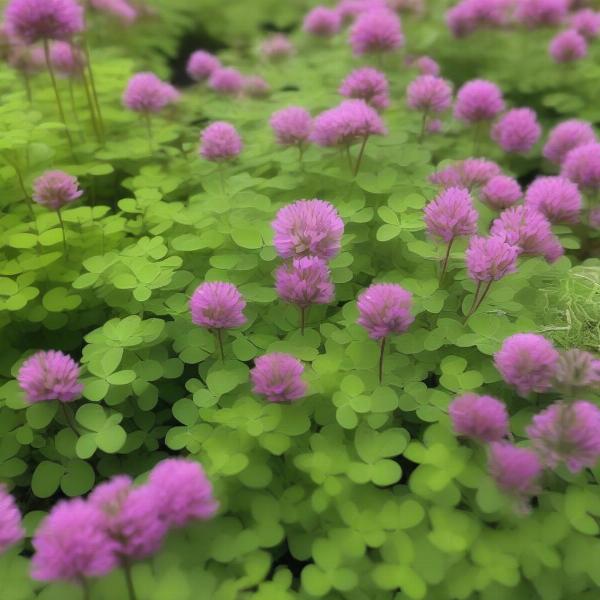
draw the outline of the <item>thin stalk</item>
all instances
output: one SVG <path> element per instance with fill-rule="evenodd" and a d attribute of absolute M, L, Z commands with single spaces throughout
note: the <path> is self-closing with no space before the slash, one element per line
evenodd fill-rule
<path fill-rule="evenodd" d="M 86 60 L 86 64 L 89 75 L 92 93 L 98 117 L 99 126 L 102 137 L 105 138 L 105 131 L 104 122 L 98 97 L 94 74 L 92 66 L 91 55 L 87 38 L 84 32 L 83 37 L 83 44 L 82 44 Z"/>
<path fill-rule="evenodd" d="M 480 150 L 480 138 L 481 126 L 481 122 L 476 122 L 474 126 L 473 143 L 473 156 L 478 158 Z"/>
<path fill-rule="evenodd" d="M 75 97 L 74 90 L 73 82 L 72 78 L 69 78 L 69 94 L 71 107 L 73 114 L 74 119 L 78 129 L 79 129 L 81 139 L 83 139 L 83 130 L 79 116 Z"/>
<path fill-rule="evenodd" d="M 306 310 L 306 307 L 302 306 L 299 307 L 300 313 L 300 325 L 301 335 L 304 335 L 305 331 Z"/>
<path fill-rule="evenodd" d="M 219 177 L 220 185 L 223 196 L 226 196 L 225 175 L 224 177 L 224 174 L 223 166 L 222 162 L 218 162 L 217 165 L 217 169 Z"/>
<path fill-rule="evenodd" d="M 225 359 L 224 354 L 224 349 L 222 335 L 222 329 L 218 328 L 220 329 L 215 329 L 215 334 L 219 350 L 221 360 L 223 363 Z"/>
<path fill-rule="evenodd" d="M 74 157 L 74 151 L 73 142 L 67 122 L 58 87 L 54 71 L 50 57 L 49 46 L 48 40 L 44 38 L 43 46 L 46 65 L 50 76 L 60 117 L 65 127 L 65 131 L 71 152 Z"/>
<path fill-rule="evenodd" d="M 23 80 L 26 93 L 29 104 L 31 105 L 33 100 L 31 83 L 29 75 L 26 71 L 23 71 Z"/>
<path fill-rule="evenodd" d="M 97 120 L 96 111 L 92 97 L 87 77 L 84 70 L 82 73 L 82 81 L 86 96 L 86 98 L 94 132 L 98 142 L 102 144 L 102 138 Z"/>
<path fill-rule="evenodd" d="M 455 238 L 453 237 L 448 243 L 445 255 L 442 263 L 442 267 L 439 279 L 439 283 L 441 284 L 446 274 L 449 262 L 450 254 L 452 246 L 454 242 Z"/>
<path fill-rule="evenodd" d="M 63 239 L 63 245 L 65 256 L 67 255 L 67 246 L 66 235 L 66 231 L 60 208 L 58 209 L 57 210 L 57 215 L 62 229 Z"/>
<path fill-rule="evenodd" d="M 298 161 L 301 167 L 303 165 L 304 147 L 302 143 L 299 143 L 297 147 L 298 149 Z"/>
<path fill-rule="evenodd" d="M 122 566 L 125 578 L 128 591 L 129 600 L 137 600 L 137 596 L 134 585 L 132 575 L 131 566 L 128 560 L 122 558 Z"/>
<path fill-rule="evenodd" d="M 350 172 L 352 173 L 354 169 L 354 165 L 353 164 L 349 146 L 345 146 L 345 152 Z"/>
<path fill-rule="evenodd" d="M 150 152 L 154 152 L 153 133 L 152 124 L 150 115 L 144 112 L 143 117 L 145 123 L 149 146 Z"/>
<path fill-rule="evenodd" d="M 382 338 L 380 347 L 379 368 L 378 372 L 379 374 L 379 383 L 381 384 L 383 381 L 384 361 L 384 357 L 386 342 L 386 337 Z"/>
<path fill-rule="evenodd" d="M 481 290 L 482 282 L 478 281 L 472 304 L 465 318 L 465 324 L 468 319 L 473 313 L 475 309 L 479 295 Z"/>
<path fill-rule="evenodd" d="M 418 140 L 419 144 L 422 144 L 423 142 L 426 131 L 427 119 L 428 119 L 429 111 L 425 110 L 423 113 L 420 132 Z"/>
<path fill-rule="evenodd" d="M 69 428 L 79 437 L 80 433 L 77 427 L 73 416 L 69 408 L 65 403 L 59 401 L 60 408 L 62 413 Z"/>
<path fill-rule="evenodd" d="M 33 202 L 31 197 L 26 188 L 24 181 L 22 172 L 16 160 L 14 162 L 5 156 L 5 158 L 15 171 L 19 187 L 26 201 L 27 206 L 32 220 L 38 234 L 39 236 L 39 232 L 37 229 L 37 223 L 33 209 Z"/>
<path fill-rule="evenodd" d="M 89 582 L 85 579 L 83 577 L 80 581 L 80 584 L 82 588 L 83 594 L 83 600 L 91 600 L 91 590 L 89 584 Z"/>
<path fill-rule="evenodd" d="M 481 294 L 480 298 L 475 307 L 473 312 L 476 312 L 477 310 L 481 305 L 485 299 L 487 295 L 490 290 L 493 281 L 489 281 L 484 289 L 482 294 Z"/>
<path fill-rule="evenodd" d="M 369 135 L 366 135 L 364 138 L 360 148 L 356 163 L 353 174 L 355 177 L 358 173 L 360 168 L 364 153 L 367 142 L 369 138 Z"/>

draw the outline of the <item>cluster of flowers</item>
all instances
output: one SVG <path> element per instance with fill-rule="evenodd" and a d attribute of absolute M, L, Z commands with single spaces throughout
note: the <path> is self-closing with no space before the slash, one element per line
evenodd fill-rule
<path fill-rule="evenodd" d="M 327 38 L 334 36 L 340 32 L 344 24 L 348 22 L 352 23 L 349 34 L 349 41 L 355 55 L 391 53 L 398 50 L 404 46 L 405 41 L 401 21 L 394 8 L 403 8 L 403 2 L 397 7 L 392 6 L 384 0 L 341 0 L 336 7 L 330 8 L 323 6 L 318 6 L 312 9 L 305 17 L 303 25 L 304 30 L 309 34 L 316 37 Z"/>
<path fill-rule="evenodd" d="M 120 566 L 127 570 L 133 562 L 145 559 L 157 553 L 170 529 L 183 527 L 193 521 L 211 519 L 217 512 L 218 504 L 213 495 L 212 486 L 199 463 L 186 459 L 168 458 L 157 464 L 150 472 L 146 483 L 136 487 L 129 476 L 119 475 L 97 486 L 86 499 L 80 498 L 59 501 L 40 524 L 33 538 L 32 577 L 42 581 L 62 580 L 83 583 L 90 578 L 103 576 Z M 4 488 L 0 488 L 0 553 L 19 542 L 24 536 L 20 513 L 14 500 Z"/>
<path fill-rule="evenodd" d="M 326 110 L 313 119 L 307 110 L 298 106 L 290 106 L 275 112 L 271 117 L 270 124 L 277 143 L 285 147 L 298 147 L 301 157 L 307 145 L 311 142 L 323 147 L 348 151 L 352 145 L 362 142 L 361 149 L 352 169 L 354 173 L 358 172 L 368 137 L 375 135 L 385 135 L 387 131 L 379 113 L 389 106 L 390 102 L 388 81 L 384 73 L 370 67 L 353 70 L 342 82 L 338 92 L 347 99 L 343 101 L 336 107 Z"/>
<path fill-rule="evenodd" d="M 519 182 L 503 174 L 498 164 L 482 159 L 471 158 L 437 172 L 431 176 L 431 181 L 443 188 L 436 198 L 426 206 L 424 217 L 428 235 L 446 243 L 446 251 L 441 270 L 441 280 L 447 271 L 452 244 L 460 237 L 471 237 L 465 257 L 469 276 L 478 285 L 471 314 L 480 306 L 493 283 L 516 271 L 518 257 L 522 255 L 542 256 L 551 263 L 563 255 L 563 249 L 558 239 L 552 231 L 552 223 L 572 223 L 577 221 L 581 207 L 581 196 L 575 184 L 562 177 L 539 177 L 528 188 L 523 205 L 517 205 L 523 194 Z M 491 208 L 501 213 L 491 224 L 489 236 L 477 236 L 479 216 L 473 201 L 473 193 L 478 193 L 479 200 Z"/>
<path fill-rule="evenodd" d="M 600 456 L 600 408 L 588 401 L 577 398 L 586 391 L 600 388 L 600 360 L 587 352 L 575 349 L 563 351 L 556 350 L 550 341 L 540 335 L 527 333 L 513 335 L 505 340 L 501 348 L 495 355 L 495 365 L 505 381 L 522 396 L 553 391 L 561 393 L 564 398 L 536 414 L 526 432 L 532 448 L 514 445 L 505 438 L 511 437 L 507 410 L 503 402 L 491 396 L 468 394 L 457 397 L 450 405 L 449 412 L 455 433 L 489 445 L 489 470 L 498 487 L 513 498 L 519 511 L 527 511 L 529 498 L 541 491 L 539 481 L 543 468 L 556 469 L 562 462 L 573 473 L 595 466 Z"/>
<path fill-rule="evenodd" d="M 271 90 L 269 85 L 262 77 L 255 75 L 245 76 L 233 67 L 224 67 L 218 57 L 204 50 L 198 50 L 190 55 L 186 68 L 188 76 L 194 81 L 200 83 L 206 82 L 209 88 L 220 94 L 238 97 L 243 94 L 253 98 L 262 98 L 268 96 Z M 288 56 L 293 52 L 293 48 L 285 36 L 278 36 L 269 40 L 265 52 L 275 59 Z"/>
<path fill-rule="evenodd" d="M 577 9 L 570 12 L 571 4 L 569 0 L 488 0 L 462 0 L 448 11 L 446 17 L 447 25 L 455 37 L 464 37 L 484 28 L 493 29 L 504 29 L 511 26 L 521 26 L 528 30 L 545 27 L 565 26 L 566 28 L 555 36 L 551 41 L 548 48 L 551 58 L 557 63 L 573 62 L 586 56 L 588 51 L 588 42 L 600 36 L 600 13 L 588 8 Z"/>

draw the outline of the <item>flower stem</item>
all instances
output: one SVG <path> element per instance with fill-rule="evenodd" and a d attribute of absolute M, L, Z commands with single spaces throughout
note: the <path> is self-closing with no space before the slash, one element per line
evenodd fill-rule
<path fill-rule="evenodd" d="M 490 289 L 493 282 L 493 280 L 486 283 L 482 293 L 480 293 L 482 288 L 482 281 L 478 282 L 478 284 L 474 298 L 473 303 L 465 318 L 465 324 L 472 315 L 473 315 L 482 304 Z"/>
<path fill-rule="evenodd" d="M 217 167 L 219 178 L 221 190 L 223 196 L 226 196 L 226 190 L 224 173 L 223 166 L 222 162 L 218 162 Z"/>
<path fill-rule="evenodd" d="M 59 401 L 60 408 L 62 413 L 69 428 L 79 437 L 80 433 L 77 427 L 72 413 L 69 407 L 67 407 L 65 403 Z"/>
<path fill-rule="evenodd" d="M 367 142 L 369 138 L 369 135 L 366 135 L 364 138 L 360 148 L 356 163 L 353 173 L 355 177 L 358 173 L 360 168 L 364 153 Z"/>
<path fill-rule="evenodd" d="M 83 596 L 83 600 L 91 600 L 91 590 L 89 584 L 89 583 L 85 578 L 81 578 L 80 583 L 80 584 L 82 588 Z"/>
<path fill-rule="evenodd" d="M 27 72 L 23 72 L 23 80 L 27 97 L 28 101 L 31 106 L 32 103 L 32 91 L 30 78 L 28 73 Z"/>
<path fill-rule="evenodd" d="M 44 39 L 43 43 L 45 60 L 50 77 L 55 96 L 56 102 L 60 117 L 65 127 L 65 132 L 71 152 L 74 155 L 73 141 L 68 126 L 58 87 L 50 56 L 48 39 Z"/>
<path fill-rule="evenodd" d="M 143 113 L 143 118 L 145 123 L 147 136 L 148 138 L 149 149 L 151 153 L 154 151 L 153 134 L 151 118 L 148 112 Z"/>
<path fill-rule="evenodd" d="M 423 113 L 420 132 L 418 140 L 419 144 L 422 144 L 423 142 L 426 131 L 426 128 L 428 116 L 428 110 L 425 110 Z"/>
<path fill-rule="evenodd" d="M 77 126 L 80 132 L 81 139 L 83 139 L 83 129 L 78 114 L 77 106 L 74 93 L 74 88 L 73 81 L 70 77 L 69 82 L 69 92 L 71 107 L 73 114 L 74 119 Z"/>
<path fill-rule="evenodd" d="M 448 243 L 445 255 L 442 263 L 442 267 L 439 279 L 439 283 L 441 284 L 446 274 L 449 262 L 450 254 L 452 246 L 454 242 L 455 238 L 453 236 Z"/>
<path fill-rule="evenodd" d="M 93 130 L 94 128 L 94 133 L 98 142 L 101 143 L 102 139 L 97 119 L 95 106 L 92 97 L 91 92 L 86 73 L 85 74 L 85 70 L 82 74 L 82 81 L 90 114 Z"/>
<path fill-rule="evenodd" d="M 60 208 L 57 209 L 57 214 L 59 221 L 60 225 L 62 229 L 63 245 L 65 257 L 66 257 L 67 253 L 67 249 L 66 232 L 65 226 Z"/>
<path fill-rule="evenodd" d="M 122 566 L 125 578 L 129 596 L 129 600 L 137 600 L 137 596 L 134 585 L 132 575 L 130 562 L 124 558 L 122 560 Z"/>
<path fill-rule="evenodd" d="M 480 140 L 481 126 L 481 122 L 477 122 L 474 124 L 473 145 L 473 156 L 476 157 L 479 155 L 480 149 Z"/>
<path fill-rule="evenodd" d="M 300 325 L 301 335 L 304 335 L 305 331 L 306 310 L 306 307 L 302 306 L 299 307 L 300 313 Z"/>
<path fill-rule="evenodd" d="M 225 359 L 224 354 L 224 349 L 222 335 L 222 329 L 218 328 L 220 329 L 215 329 L 215 335 L 217 340 L 217 344 L 218 344 L 221 361 L 224 362 Z"/>
<path fill-rule="evenodd" d="M 97 92 L 91 58 L 87 37 L 84 32 L 83 37 L 82 44 L 85 56 L 87 68 L 89 75 L 92 94 L 98 118 L 99 129 L 103 139 L 105 136 L 105 131 L 103 118 Z"/>
<path fill-rule="evenodd" d="M 384 359 L 384 355 L 386 343 L 386 338 L 384 337 L 381 341 L 380 349 L 379 366 L 379 383 L 381 384 L 383 381 Z"/>

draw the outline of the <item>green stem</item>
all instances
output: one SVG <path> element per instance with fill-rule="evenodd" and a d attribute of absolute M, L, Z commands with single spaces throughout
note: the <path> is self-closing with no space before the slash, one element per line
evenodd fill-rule
<path fill-rule="evenodd" d="M 89 582 L 84 578 L 83 577 L 80 581 L 83 593 L 83 600 L 91 600 L 91 590 L 89 584 Z"/>
<path fill-rule="evenodd" d="M 102 144 L 102 139 L 97 119 L 95 106 L 92 97 L 91 92 L 86 73 L 85 74 L 85 70 L 82 74 L 82 81 L 85 93 L 93 129 L 94 129 L 94 133 L 98 142 Z"/>
<path fill-rule="evenodd" d="M 386 338 L 384 337 L 381 341 L 380 352 L 379 363 L 379 367 L 378 371 L 379 375 L 379 381 L 380 385 L 383 381 L 384 361 L 385 346 L 386 344 Z"/>
<path fill-rule="evenodd" d="M 73 80 L 69 77 L 69 90 L 70 102 L 72 111 L 75 122 L 80 133 L 80 138 L 83 139 L 83 130 L 80 119 L 78 113 L 76 101 L 74 91 Z"/>
<path fill-rule="evenodd" d="M 477 121 L 474 125 L 473 146 L 473 157 L 478 157 L 480 150 L 480 135 L 482 123 Z"/>
<path fill-rule="evenodd" d="M 27 97 L 28 101 L 31 106 L 32 103 L 32 92 L 31 83 L 29 75 L 25 70 L 23 73 L 23 80 Z"/>
<path fill-rule="evenodd" d="M 50 55 L 48 39 L 44 39 L 43 46 L 46 65 L 50 76 L 52 85 L 54 92 L 59 115 L 65 127 L 65 132 L 71 152 L 75 157 L 74 152 L 73 142 L 67 122 L 55 75 Z"/>
<path fill-rule="evenodd" d="M 215 330 L 215 334 L 217 341 L 218 344 L 221 361 L 222 362 L 224 362 L 225 358 L 224 353 L 224 349 L 222 335 L 222 328 L 221 330 L 220 328 Z"/>
<path fill-rule="evenodd" d="M 421 127 L 419 137 L 418 139 L 420 145 L 421 143 L 422 145 L 426 131 L 426 128 L 429 110 L 425 110 L 422 117 Z"/>
<path fill-rule="evenodd" d="M 83 44 L 82 44 L 86 60 L 86 64 L 89 75 L 92 93 L 98 118 L 99 127 L 103 140 L 105 136 L 105 131 L 104 122 L 99 101 L 96 87 L 95 78 L 92 66 L 91 55 L 87 38 L 84 32 L 83 37 Z"/>
<path fill-rule="evenodd" d="M 66 258 L 67 252 L 67 251 L 66 231 L 60 208 L 58 209 L 57 210 L 57 215 L 62 229 L 63 239 L 63 244 L 65 256 Z"/>
<path fill-rule="evenodd" d="M 60 408 L 62 413 L 69 428 L 79 437 L 80 433 L 76 425 L 75 420 L 71 412 L 69 407 L 67 407 L 65 403 L 59 401 Z"/>
<path fill-rule="evenodd" d="M 220 184 L 221 190 L 223 196 L 226 196 L 226 188 L 223 164 L 222 162 L 217 162 L 217 169 L 219 177 Z"/>
<path fill-rule="evenodd" d="M 145 123 L 147 136 L 149 145 L 149 149 L 151 153 L 154 151 L 153 134 L 152 124 L 151 119 L 149 113 L 143 113 L 143 118 Z"/>
<path fill-rule="evenodd" d="M 449 261 L 451 249 L 455 239 L 454 236 L 448 243 L 445 255 L 443 260 L 442 267 L 440 275 L 439 282 L 441 284 L 447 272 Z"/>
<path fill-rule="evenodd" d="M 302 306 L 299 307 L 300 311 L 300 325 L 301 335 L 304 335 L 305 331 L 306 310 L 306 307 Z"/>
<path fill-rule="evenodd" d="M 364 153 L 367 142 L 369 138 L 369 135 L 366 135 L 364 138 L 360 148 L 353 174 L 355 177 L 358 173 L 360 168 Z"/>
<path fill-rule="evenodd" d="M 129 600 L 137 600 L 137 596 L 134 585 L 132 575 L 130 562 L 126 559 L 122 559 L 122 567 L 123 569 L 129 596 Z"/>

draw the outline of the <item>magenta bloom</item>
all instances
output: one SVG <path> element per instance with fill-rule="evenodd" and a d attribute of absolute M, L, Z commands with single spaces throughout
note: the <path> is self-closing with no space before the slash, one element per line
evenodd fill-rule
<path fill-rule="evenodd" d="M 323 112 L 315 118 L 311 140 L 323 147 L 348 146 L 363 140 L 372 135 L 385 135 L 387 131 L 379 114 L 363 100 L 345 100 L 338 106 Z"/>
<path fill-rule="evenodd" d="M 589 143 L 577 147 L 570 151 L 566 156 L 562 166 L 561 174 L 569 179 L 581 187 L 591 190 L 595 190 L 600 188 L 600 144 L 596 143 Z"/>
<path fill-rule="evenodd" d="M 481 201 L 494 210 L 501 210 L 513 206 L 519 201 L 523 194 L 519 183 L 513 178 L 501 174 L 490 179 L 481 190 L 480 197 Z"/>
<path fill-rule="evenodd" d="M 50 46 L 50 58 L 53 65 L 59 74 L 67 77 L 80 76 L 85 65 L 85 59 L 80 51 L 68 42 L 56 41 Z"/>
<path fill-rule="evenodd" d="M 428 56 L 421 56 L 413 63 L 417 68 L 420 71 L 421 75 L 425 75 L 438 76 L 440 73 L 440 69 L 439 65 L 435 60 Z"/>
<path fill-rule="evenodd" d="M 302 378 L 304 368 L 301 362 L 291 355 L 280 353 L 271 353 L 256 358 L 254 367 L 250 373 L 254 393 L 265 396 L 269 402 L 290 402 L 302 398 L 307 393 L 307 387 Z"/>
<path fill-rule="evenodd" d="M 574 30 L 567 30 L 556 35 L 551 41 L 549 47 L 549 53 L 555 63 L 564 63 L 573 62 L 584 58 L 587 54 L 587 43 L 585 38 L 581 34 Z"/>
<path fill-rule="evenodd" d="M 104 576 L 118 566 L 116 552 L 118 545 L 108 536 L 104 514 L 97 507 L 79 498 L 69 500 L 62 500 L 55 505 L 39 527 L 33 539 L 34 555 L 32 559 L 32 578 L 43 581 L 66 580 L 77 582 L 83 578 Z"/>
<path fill-rule="evenodd" d="M 96 487 L 89 497 L 89 503 L 101 511 L 105 517 L 105 527 L 112 540 L 117 544 L 115 551 L 120 558 L 124 557 L 135 560 L 141 560 L 154 554 L 158 551 L 167 532 L 167 526 L 159 516 L 159 510 L 158 497 L 150 486 L 133 487 L 131 479 L 121 474 Z"/>
<path fill-rule="evenodd" d="M 506 382 L 516 388 L 520 395 L 525 396 L 531 392 L 545 392 L 551 389 L 557 370 L 559 354 L 550 341 L 538 334 L 525 333 L 513 335 L 505 339 L 501 348 L 494 356 L 495 365 Z"/>
<path fill-rule="evenodd" d="M 443 128 L 443 124 L 442 120 L 438 119 L 428 119 L 426 126 L 426 132 L 430 134 L 436 134 L 441 133 Z"/>
<path fill-rule="evenodd" d="M 568 179 L 558 176 L 539 177 L 531 183 L 526 193 L 525 204 L 540 212 L 552 223 L 575 223 L 579 221 L 582 204 L 582 199 L 578 187 Z"/>
<path fill-rule="evenodd" d="M 333 300 L 334 288 L 327 263 L 322 259 L 315 256 L 307 256 L 293 259 L 292 265 L 286 264 L 279 267 L 276 272 L 276 289 L 279 296 L 285 301 L 305 308 L 313 304 L 328 304 Z"/>
<path fill-rule="evenodd" d="M 457 96 L 454 113 L 456 118 L 467 123 L 473 123 L 491 120 L 504 110 L 504 102 L 501 91 L 494 83 L 483 80 L 473 80 L 464 84 L 459 90 Z"/>
<path fill-rule="evenodd" d="M 284 146 L 302 146 L 308 142 L 312 129 L 313 121 L 309 112 L 304 108 L 297 106 L 291 106 L 272 113 L 270 120 L 270 124 L 278 144 Z"/>
<path fill-rule="evenodd" d="M 533 417 L 532 425 L 527 429 L 527 433 L 546 466 L 554 469 L 560 462 L 564 463 L 571 472 L 576 473 L 585 468 L 594 468 L 600 456 L 600 409 L 595 405 L 586 401 L 577 401 L 571 404 L 557 402 Z"/>
<path fill-rule="evenodd" d="M 268 97 L 271 93 L 271 88 L 268 82 L 263 78 L 257 75 L 251 75 L 244 78 L 244 85 L 243 90 L 246 95 L 251 98 L 263 98 Z"/>
<path fill-rule="evenodd" d="M 83 8 L 74 0 L 10 0 L 4 13 L 7 33 L 11 36 L 19 39 L 28 44 L 34 43 L 41 40 L 67 40 L 84 29 Z"/>
<path fill-rule="evenodd" d="M 502 238 L 496 236 L 488 237 L 472 236 L 465 257 L 469 275 L 475 282 L 488 282 L 500 280 L 505 276 L 516 271 L 519 252 L 518 248 L 505 242 Z"/>
<path fill-rule="evenodd" d="M 138 11 L 125 0 L 90 0 L 90 3 L 93 8 L 99 11 L 106 13 L 115 17 L 120 21 L 122 25 L 127 26 L 132 24 L 138 19 Z"/>
<path fill-rule="evenodd" d="M 350 34 L 350 43 L 355 55 L 360 55 L 372 53 L 392 52 L 404 46 L 404 36 L 402 30 L 400 18 L 393 11 L 382 9 L 375 9 L 360 14 L 351 29 Z"/>
<path fill-rule="evenodd" d="M 389 95 L 389 85 L 385 74 L 375 69 L 368 67 L 353 70 L 342 83 L 339 92 L 342 96 L 353 99 L 361 99 L 378 111 L 380 111 L 388 107 L 390 102 Z"/>
<path fill-rule="evenodd" d="M 0 484 L 0 554 L 4 553 L 12 546 L 22 540 L 25 534 L 21 521 L 21 514 L 12 495 L 8 492 L 3 484 Z"/>
<path fill-rule="evenodd" d="M 341 239 L 344 232 L 344 224 L 333 205 L 323 200 L 315 199 L 311 200 L 299 200 L 280 209 L 272 225 L 274 232 L 274 245 L 279 255 L 283 258 L 292 258 L 306 256 L 316 256 L 326 261 L 330 260 L 339 253 L 341 246 Z"/>
<path fill-rule="evenodd" d="M 508 111 L 496 124 L 491 131 L 492 138 L 505 152 L 514 153 L 526 153 L 530 151 L 540 138 L 542 131 L 537 119 L 536 112 L 528 108 L 521 108 Z"/>
<path fill-rule="evenodd" d="M 200 154 L 204 159 L 215 162 L 220 162 L 232 160 L 238 156 L 242 150 L 243 144 L 241 139 L 234 126 L 226 122 L 218 121 L 210 125 L 203 130 L 201 134 Z"/>
<path fill-rule="evenodd" d="M 194 292 L 190 300 L 190 309 L 193 323 L 202 327 L 213 329 L 229 329 L 239 327 L 246 323 L 246 318 L 243 313 L 246 303 L 236 286 L 230 283 L 214 281 L 200 284 Z"/>
<path fill-rule="evenodd" d="M 292 56 L 296 50 L 290 40 L 284 34 L 274 34 L 263 41 L 260 47 L 260 52 L 263 57 L 274 62 Z"/>
<path fill-rule="evenodd" d="M 491 443 L 488 467 L 491 475 L 498 487 L 504 492 L 512 496 L 518 502 L 518 506 L 523 512 L 527 511 L 526 501 L 528 497 L 536 494 L 540 491 L 538 480 L 542 472 L 542 466 L 536 453 L 532 450 L 515 446 L 507 442 L 496 441 Z"/>
<path fill-rule="evenodd" d="M 244 77 L 237 69 L 231 68 L 218 68 L 211 73 L 208 84 L 211 89 L 220 94 L 236 96 L 242 92 L 244 85 Z"/>
<path fill-rule="evenodd" d="M 67 205 L 75 201 L 84 194 L 79 188 L 79 184 L 77 178 L 61 171 L 47 171 L 34 181 L 32 198 L 37 203 L 53 210 L 58 210 Z"/>
<path fill-rule="evenodd" d="M 583 121 L 572 119 L 561 123 L 551 130 L 546 144 L 543 150 L 544 157 L 558 165 L 562 164 L 567 154 L 574 148 L 596 141 L 596 135 L 590 123 Z"/>
<path fill-rule="evenodd" d="M 477 187 L 486 185 L 488 181 L 502 173 L 501 168 L 494 162 L 478 158 L 469 158 L 452 166 L 437 172 L 430 176 L 429 180 L 433 183 L 441 186 L 445 188 L 454 187 L 464 187 L 470 189 Z"/>
<path fill-rule="evenodd" d="M 64 403 L 71 402 L 79 398 L 83 390 L 83 386 L 79 381 L 80 370 L 78 365 L 70 356 L 54 350 L 41 351 L 28 358 L 21 366 L 17 378 L 20 387 L 25 393 L 25 401 L 29 404 L 52 400 L 58 400 Z"/>
<path fill-rule="evenodd" d="M 432 75 L 421 75 L 410 83 L 407 90 L 407 104 L 411 109 L 429 113 L 440 113 L 450 108 L 452 101 L 452 87 L 446 80 Z"/>
<path fill-rule="evenodd" d="M 530 206 L 517 206 L 504 210 L 492 224 L 491 234 L 499 236 L 512 245 L 518 246 L 522 254 L 544 256 L 549 262 L 553 262 L 563 254 L 560 245 L 552 231 L 550 223 L 545 216 Z"/>
<path fill-rule="evenodd" d="M 571 393 L 576 389 L 587 390 L 599 387 L 600 383 L 600 360 L 588 352 L 576 349 L 571 349 L 561 352 L 557 368 L 556 377 L 556 385 L 561 388 Z"/>
<path fill-rule="evenodd" d="M 448 242 L 459 236 L 467 236 L 475 234 L 477 230 L 478 213 L 473 206 L 472 199 L 468 191 L 462 188 L 448 188 L 440 193 L 437 197 L 425 207 L 425 223 L 429 234 Z"/>
<path fill-rule="evenodd" d="M 400 285 L 387 283 L 373 284 L 361 293 L 358 298 L 357 305 L 359 312 L 357 323 L 366 329 L 370 338 L 378 340 L 384 338 L 391 334 L 400 334 L 406 332 L 415 319 L 411 313 L 412 303 L 412 294 L 404 289 Z"/>
<path fill-rule="evenodd" d="M 589 9 L 582 9 L 572 14 L 570 21 L 570 26 L 588 40 L 592 40 L 596 38 L 600 35 L 600 13 Z"/>
<path fill-rule="evenodd" d="M 221 67 L 221 63 L 217 57 L 210 53 L 202 50 L 198 50 L 191 54 L 187 62 L 186 71 L 190 78 L 195 81 L 206 81 L 212 74 L 212 73 Z"/>
<path fill-rule="evenodd" d="M 530 28 L 535 28 L 545 26 L 555 26 L 560 24 L 566 16 L 568 8 L 568 0 L 521 0 L 517 5 L 516 16 L 518 21 Z"/>
<path fill-rule="evenodd" d="M 497 28 L 503 26 L 507 23 L 511 5 L 510 0 L 463 0 L 449 10 L 446 15 L 446 22 L 448 27 L 456 38 L 464 37 L 483 27 Z"/>
<path fill-rule="evenodd" d="M 465 394 L 456 398 L 449 406 L 449 413 L 455 433 L 459 436 L 463 436 L 487 443 L 500 440 L 508 434 L 509 427 L 508 420 L 508 414 L 504 403 L 491 396 L 481 396 L 474 394 Z"/>
<path fill-rule="evenodd" d="M 147 114 L 159 112 L 167 106 L 177 101 L 180 96 L 178 91 L 171 85 L 159 79 L 155 74 L 148 72 L 134 74 L 130 79 L 122 99 L 124 106 L 133 111 Z"/>
<path fill-rule="evenodd" d="M 322 6 L 317 6 L 308 13 L 304 18 L 303 27 L 304 31 L 315 36 L 326 37 L 330 37 L 338 33 L 341 27 L 341 17 L 338 11 Z"/>
<path fill-rule="evenodd" d="M 168 458 L 157 464 L 150 473 L 147 485 L 155 496 L 159 515 L 168 527 L 181 527 L 194 520 L 207 520 L 213 517 L 220 506 L 213 495 L 212 485 L 207 477 L 201 464 L 195 461 L 182 458 Z"/>

